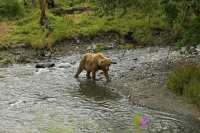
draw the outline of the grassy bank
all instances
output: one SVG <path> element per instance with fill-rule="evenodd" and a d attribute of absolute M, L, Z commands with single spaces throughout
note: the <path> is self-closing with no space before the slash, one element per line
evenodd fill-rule
<path fill-rule="evenodd" d="M 0 33 L 0 45 L 15 45 L 21 43 L 25 43 L 32 46 L 34 48 L 39 48 L 50 47 L 58 41 L 65 39 L 70 38 L 89 36 L 95 36 L 100 33 L 113 32 L 117 33 L 122 40 L 130 31 L 131 33 L 131 38 L 135 40 L 139 44 L 160 44 L 164 42 L 169 36 L 169 32 L 167 30 L 167 24 L 162 17 L 159 17 L 160 14 L 152 14 L 150 18 L 146 13 L 140 10 L 136 11 L 135 9 L 129 8 L 125 15 L 121 16 L 116 12 L 113 16 L 99 16 L 93 9 L 93 4 L 87 4 L 91 10 L 80 13 L 68 14 L 62 14 L 62 16 L 56 15 L 52 13 L 53 9 L 47 10 L 48 22 L 48 28 L 43 27 L 39 24 L 40 12 L 38 6 L 34 7 L 24 7 L 25 12 L 22 16 L 16 19 L 9 20 L 2 20 L 0 23 L 0 28 L 2 28 L 2 24 L 4 24 L 5 30 L 4 32 Z M 57 8 L 69 8 L 69 3 L 65 2 L 61 0 L 56 0 Z M 84 6 L 87 3 L 82 3 L 82 5 L 80 3 L 74 6 Z"/>
<path fill-rule="evenodd" d="M 191 64 L 189 65 L 184 65 L 177 67 L 174 71 L 170 73 L 168 77 L 167 84 L 168 88 L 172 90 L 178 94 L 185 96 L 193 103 L 199 106 L 200 108 L 200 67 L 199 65 Z"/>

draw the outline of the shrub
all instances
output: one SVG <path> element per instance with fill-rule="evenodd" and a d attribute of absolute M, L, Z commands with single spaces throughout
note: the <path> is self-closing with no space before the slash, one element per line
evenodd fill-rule
<path fill-rule="evenodd" d="M 185 34 L 184 32 L 182 43 L 186 45 L 196 45 L 200 44 L 200 29 L 199 31 L 200 27 L 200 17 L 196 17 L 188 26 L 186 26 Z"/>
<path fill-rule="evenodd" d="M 191 81 L 186 88 L 184 92 L 184 95 L 186 95 L 186 97 L 190 99 L 191 102 L 197 104 L 200 108 L 200 80 L 195 79 Z"/>
<path fill-rule="evenodd" d="M 0 5 L 0 18 L 6 18 L 10 19 L 18 17 L 23 15 L 24 11 L 23 5 L 22 1 L 18 0 L 1 0 Z"/>
<path fill-rule="evenodd" d="M 185 65 L 177 67 L 174 71 L 170 73 L 167 80 L 167 84 L 168 88 L 174 91 L 179 94 L 186 96 L 188 98 L 194 103 L 198 105 L 200 105 L 200 66 L 193 64 L 189 64 L 191 65 Z"/>

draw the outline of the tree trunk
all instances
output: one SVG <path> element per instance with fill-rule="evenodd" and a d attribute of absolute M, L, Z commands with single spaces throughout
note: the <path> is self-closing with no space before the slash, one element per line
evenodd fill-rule
<path fill-rule="evenodd" d="M 36 0 L 32 0 L 31 3 L 32 1 L 32 6 L 35 7 L 36 5 Z"/>
<path fill-rule="evenodd" d="M 45 25 L 46 19 L 46 15 L 45 11 L 46 7 L 46 0 L 39 0 L 40 4 L 41 15 L 40 18 L 40 23 L 41 25 Z"/>

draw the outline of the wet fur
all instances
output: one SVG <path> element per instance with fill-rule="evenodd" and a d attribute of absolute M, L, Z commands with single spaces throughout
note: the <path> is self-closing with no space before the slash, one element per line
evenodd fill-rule
<path fill-rule="evenodd" d="M 84 55 L 80 62 L 78 70 L 75 76 L 75 78 L 78 78 L 79 74 L 84 70 L 88 71 L 87 72 L 86 76 L 87 76 L 88 80 L 89 79 L 91 78 L 90 73 L 92 73 L 92 78 L 94 81 L 96 77 L 96 73 L 98 70 L 102 70 L 108 82 L 110 80 L 109 77 L 108 73 L 110 64 L 111 64 L 111 60 L 103 55 L 102 53 L 88 53 Z"/>

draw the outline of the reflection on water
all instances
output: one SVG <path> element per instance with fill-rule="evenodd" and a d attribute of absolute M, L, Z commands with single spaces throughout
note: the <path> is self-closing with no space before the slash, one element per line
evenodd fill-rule
<path fill-rule="evenodd" d="M 121 96 L 119 94 L 112 91 L 108 86 L 101 84 L 99 84 L 93 81 L 89 80 L 78 80 L 79 82 L 79 87 L 80 87 L 79 91 L 80 95 L 83 95 L 87 97 L 88 98 L 95 98 L 93 99 L 97 101 L 104 100 L 115 100 Z"/>

